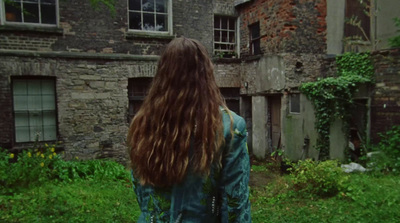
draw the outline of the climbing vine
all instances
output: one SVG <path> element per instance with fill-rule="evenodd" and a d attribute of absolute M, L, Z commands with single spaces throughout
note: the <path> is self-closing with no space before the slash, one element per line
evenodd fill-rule
<path fill-rule="evenodd" d="M 317 146 L 316 150 L 319 150 L 319 160 L 325 160 L 329 158 L 329 142 L 330 126 L 334 120 L 339 119 L 348 125 L 351 115 L 351 111 L 353 104 L 353 97 L 360 84 L 369 83 L 373 81 L 373 67 L 369 53 L 362 53 L 358 54 L 352 53 L 346 53 L 336 58 L 337 68 L 337 76 L 319 79 L 315 82 L 311 82 L 305 83 L 300 86 L 300 91 L 306 95 L 312 102 L 315 109 L 316 121 L 315 125 L 318 133 Z"/>

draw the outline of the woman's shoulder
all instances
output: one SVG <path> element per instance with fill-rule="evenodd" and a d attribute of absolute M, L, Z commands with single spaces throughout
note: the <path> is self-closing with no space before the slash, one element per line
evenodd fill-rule
<path fill-rule="evenodd" d="M 222 112 L 224 128 L 224 135 L 230 134 L 231 130 L 233 130 L 235 134 L 245 134 L 246 132 L 246 124 L 244 119 L 233 111 L 222 108 L 221 107 Z"/>

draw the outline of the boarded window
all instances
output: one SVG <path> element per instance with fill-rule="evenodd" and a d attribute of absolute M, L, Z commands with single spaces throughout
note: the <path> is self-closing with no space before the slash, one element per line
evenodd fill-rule
<path fill-rule="evenodd" d="M 13 79 L 12 85 L 13 89 L 13 103 L 15 127 L 15 136 L 16 142 L 52 141 L 56 140 L 57 137 L 56 132 L 56 110 L 55 87 L 55 79 L 19 79 Z"/>
<path fill-rule="evenodd" d="M 289 112 L 292 113 L 300 113 L 300 94 L 296 93 L 292 94 L 290 94 L 289 99 Z"/>
<path fill-rule="evenodd" d="M 221 94 L 222 94 L 224 98 L 228 108 L 238 114 L 240 114 L 240 88 L 231 88 L 227 87 L 229 88 L 220 88 Z"/>
<path fill-rule="evenodd" d="M 365 0 L 361 4 L 359 0 L 346 0 L 346 9 L 345 14 L 347 22 L 346 21 L 345 28 L 344 32 L 346 37 L 352 39 L 358 39 L 365 40 L 370 39 L 370 19 L 369 12 L 370 0 Z M 360 24 L 360 27 L 357 27 L 356 24 Z M 347 23 L 352 23 L 352 25 Z"/>
<path fill-rule="evenodd" d="M 128 84 L 128 88 L 129 108 L 129 116 L 128 123 L 138 111 L 143 102 L 144 99 L 148 92 L 152 78 L 148 77 L 144 77 L 142 78 L 133 78 L 129 79 Z"/>

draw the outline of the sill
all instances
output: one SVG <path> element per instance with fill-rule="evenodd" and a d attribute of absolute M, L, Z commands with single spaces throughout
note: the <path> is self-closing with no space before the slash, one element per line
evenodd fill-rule
<path fill-rule="evenodd" d="M 0 26 L 0 32 L 16 31 L 19 32 L 29 32 L 53 34 L 62 35 L 63 33 L 63 29 L 58 27 L 37 26 L 27 25 L 14 25 L 6 24 L 8 25 L 4 25 Z"/>
<path fill-rule="evenodd" d="M 126 34 L 126 39 L 152 39 L 167 40 L 171 40 L 175 38 L 175 36 L 168 34 L 170 33 L 165 33 L 147 32 L 138 32 L 128 31 Z"/>
<path fill-rule="evenodd" d="M 214 62 L 223 63 L 240 63 L 241 61 L 241 59 L 239 58 L 225 58 L 216 57 L 212 58 L 213 63 Z"/>

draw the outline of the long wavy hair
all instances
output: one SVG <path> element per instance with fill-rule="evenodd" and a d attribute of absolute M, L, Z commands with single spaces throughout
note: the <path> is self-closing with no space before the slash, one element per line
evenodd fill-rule
<path fill-rule="evenodd" d="M 196 40 L 182 37 L 173 40 L 168 44 L 158 63 L 158 68 L 148 93 L 141 107 L 131 122 L 127 140 L 130 151 L 131 164 L 135 176 L 142 185 L 167 186 L 181 182 L 189 170 L 204 175 L 208 175 L 212 163 L 220 161 L 220 149 L 224 143 L 222 116 L 220 107 L 227 109 L 225 103 L 214 78 L 213 65 L 204 46 Z"/>

